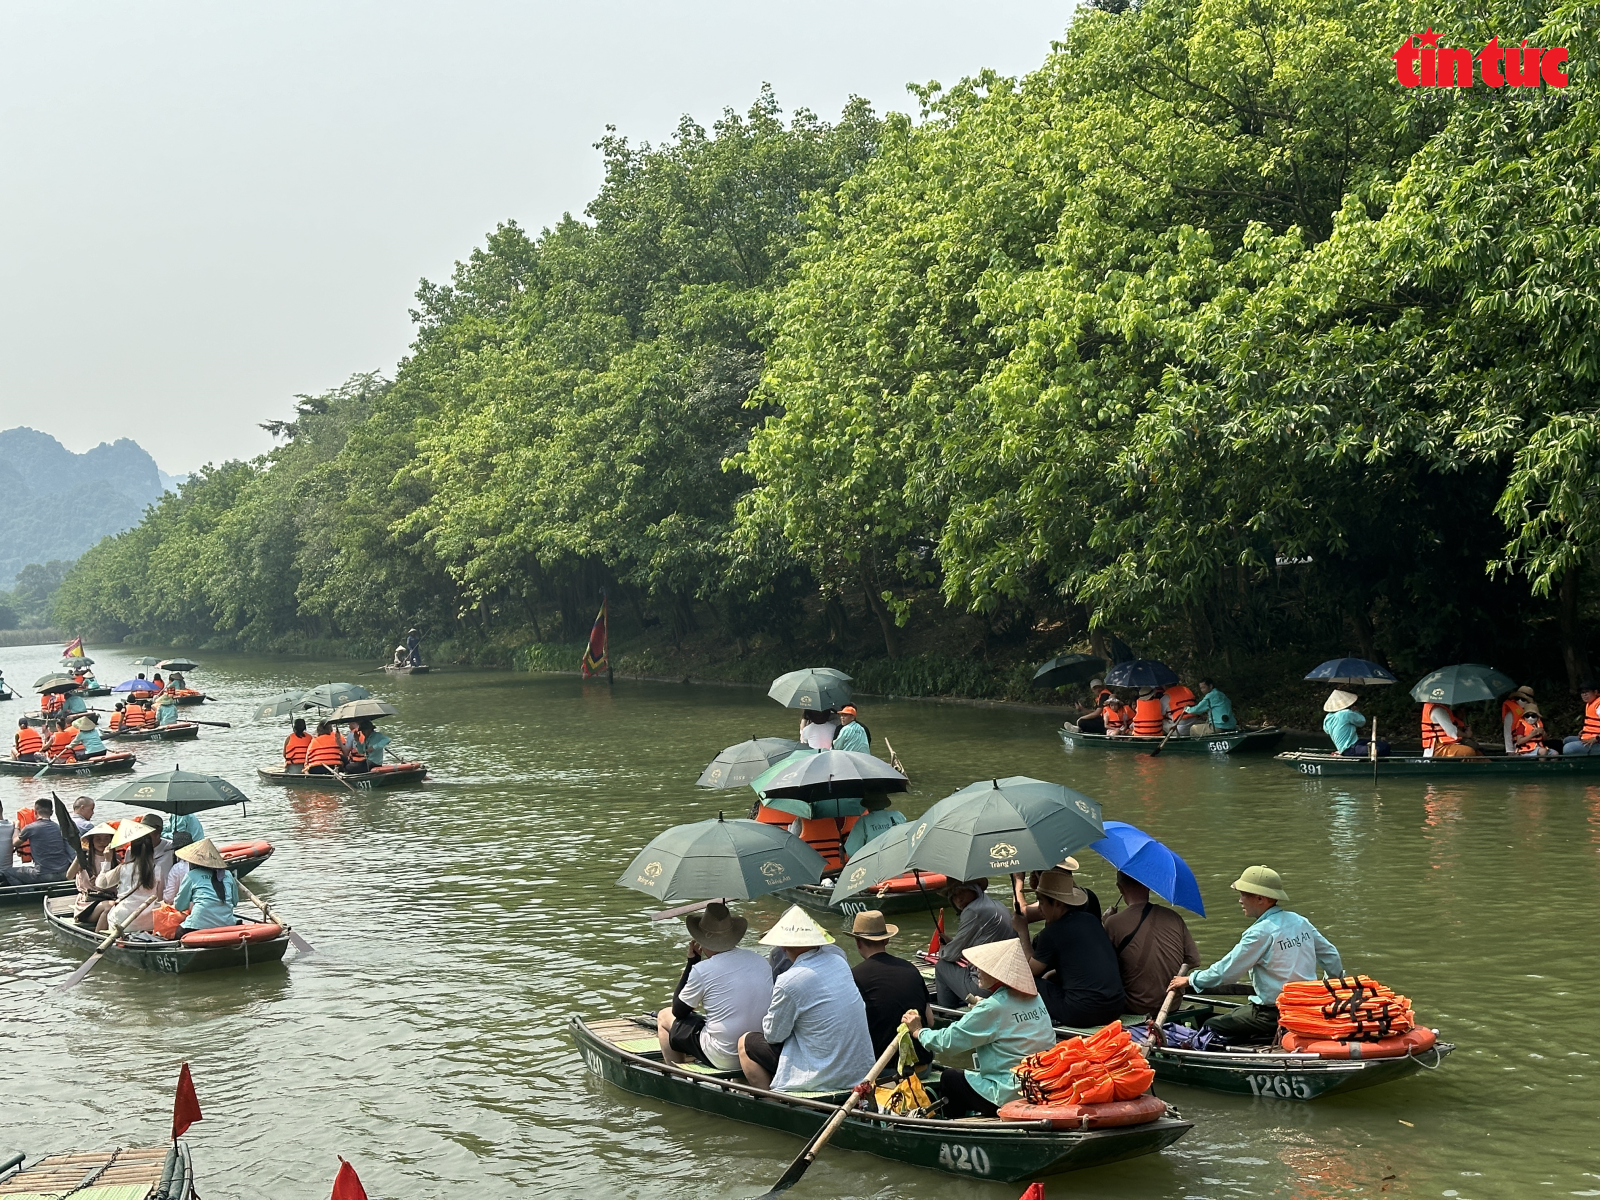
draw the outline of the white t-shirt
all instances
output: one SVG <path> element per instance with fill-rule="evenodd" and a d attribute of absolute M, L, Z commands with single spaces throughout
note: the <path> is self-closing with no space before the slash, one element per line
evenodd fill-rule
<path fill-rule="evenodd" d="M 731 1069 L 739 1066 L 737 1042 L 744 1033 L 760 1030 L 771 1001 L 773 983 L 771 969 L 766 959 L 750 950 L 736 948 L 705 959 L 693 967 L 679 995 L 682 1001 L 703 1014 L 707 1021 L 701 1033 L 701 1048 L 707 1058 L 720 1069 Z"/>
<path fill-rule="evenodd" d="M 803 723 L 801 731 L 801 741 L 808 747 L 819 750 L 827 750 L 832 748 L 833 737 L 838 727 L 834 722 L 812 723 Z"/>

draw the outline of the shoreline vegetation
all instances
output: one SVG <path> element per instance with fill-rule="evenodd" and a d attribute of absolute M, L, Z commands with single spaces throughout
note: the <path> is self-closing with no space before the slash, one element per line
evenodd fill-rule
<path fill-rule="evenodd" d="M 783 110 L 770 90 L 704 128 L 688 118 L 660 145 L 603 136 L 604 183 L 584 211 L 536 234 L 498 226 L 443 283 L 421 283 L 412 351 L 391 374 L 361 374 L 264 425 L 280 444 L 258 460 L 210 465 L 77 561 L 53 599 L 57 627 L 198 648 L 387 655 L 411 625 L 436 660 L 547 666 L 584 640 L 606 588 L 623 673 L 753 681 L 821 661 L 851 672 L 864 692 L 1033 701 L 1031 666 L 1060 651 L 1124 643 L 1185 675 L 1211 674 L 1247 720 L 1319 729 L 1321 696 L 1298 678 L 1313 664 L 1347 652 L 1386 663 L 1403 682 L 1362 699 L 1386 730 L 1416 729 L 1410 682 L 1449 662 L 1486 662 L 1535 687 L 1553 732 L 1567 732 L 1600 611 L 1600 451 L 1593 215 L 1600 203 L 1593 56 L 1576 55 L 1567 89 L 1400 89 L 1387 48 L 1416 33 L 1409 10 L 1336 1 L 1095 0 L 1031 74 L 912 88 L 913 113 L 880 115 L 856 98 L 833 120 Z M 1450 18 L 1462 43 L 1513 28 L 1552 46 L 1588 11 L 1552 3 L 1535 13 L 1493 2 Z"/>

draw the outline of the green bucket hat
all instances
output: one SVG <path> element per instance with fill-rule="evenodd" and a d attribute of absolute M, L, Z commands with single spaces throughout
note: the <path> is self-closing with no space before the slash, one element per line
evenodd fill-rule
<path fill-rule="evenodd" d="M 1247 867 L 1231 886 L 1234 890 L 1268 897 L 1281 902 L 1287 902 L 1289 897 L 1282 887 L 1282 881 L 1278 872 L 1264 865 Z"/>

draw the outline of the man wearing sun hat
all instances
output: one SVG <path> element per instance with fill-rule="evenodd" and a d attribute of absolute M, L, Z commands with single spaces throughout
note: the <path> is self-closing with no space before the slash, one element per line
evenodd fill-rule
<path fill-rule="evenodd" d="M 1272 1042 L 1278 1023 L 1278 998 L 1288 982 L 1317 980 L 1319 969 L 1330 976 L 1344 974 L 1339 950 L 1304 917 L 1280 906 L 1289 900 L 1278 872 L 1266 866 L 1250 866 L 1231 886 L 1238 892 L 1240 907 L 1252 921 L 1234 949 L 1207 969 L 1171 979 L 1170 988 L 1202 991 L 1236 981 L 1249 971 L 1253 988 L 1248 1004 L 1210 1018 L 1204 1025 L 1233 1042 Z"/>
<path fill-rule="evenodd" d="M 838 710 L 840 727 L 833 737 L 832 749 L 865 753 L 870 753 L 870 734 L 864 725 L 859 722 L 857 709 L 852 705 L 847 705 Z"/>
<path fill-rule="evenodd" d="M 842 949 L 798 906 L 791 906 L 761 940 L 761 944 L 781 948 L 793 965 L 774 982 L 772 1000 L 759 1030 L 745 1034 L 738 1042 L 740 1064 L 750 1084 L 779 1091 L 836 1091 L 853 1087 L 867 1076 L 875 1062 L 863 1002 Z"/>
<path fill-rule="evenodd" d="M 760 1028 L 771 1001 L 773 978 L 767 959 L 738 945 L 748 930 L 748 919 L 732 915 L 724 904 L 714 901 L 701 913 L 690 913 L 684 920 L 689 932 L 688 961 L 670 1007 L 658 1013 L 658 1036 L 665 1061 L 678 1064 L 692 1057 L 721 1070 L 739 1067 L 738 1042 L 742 1035 Z"/>

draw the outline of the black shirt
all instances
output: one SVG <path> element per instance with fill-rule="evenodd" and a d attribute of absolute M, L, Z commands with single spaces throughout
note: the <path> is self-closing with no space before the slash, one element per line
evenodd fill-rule
<path fill-rule="evenodd" d="M 1055 981 L 1067 1006 L 1073 1009 L 1098 1012 L 1107 1011 L 1119 1016 L 1126 1003 L 1119 965 L 1115 949 L 1099 920 L 1087 905 L 1070 911 L 1060 919 L 1047 923 L 1033 941 L 1033 957 L 1056 972 Z"/>
<path fill-rule="evenodd" d="M 927 985 L 917 967 L 905 960 L 886 953 L 879 953 L 863 960 L 852 968 L 852 975 L 865 1004 L 867 1021 L 875 1055 L 881 1056 L 891 1043 L 906 1011 L 924 1012 L 929 1002 Z"/>

